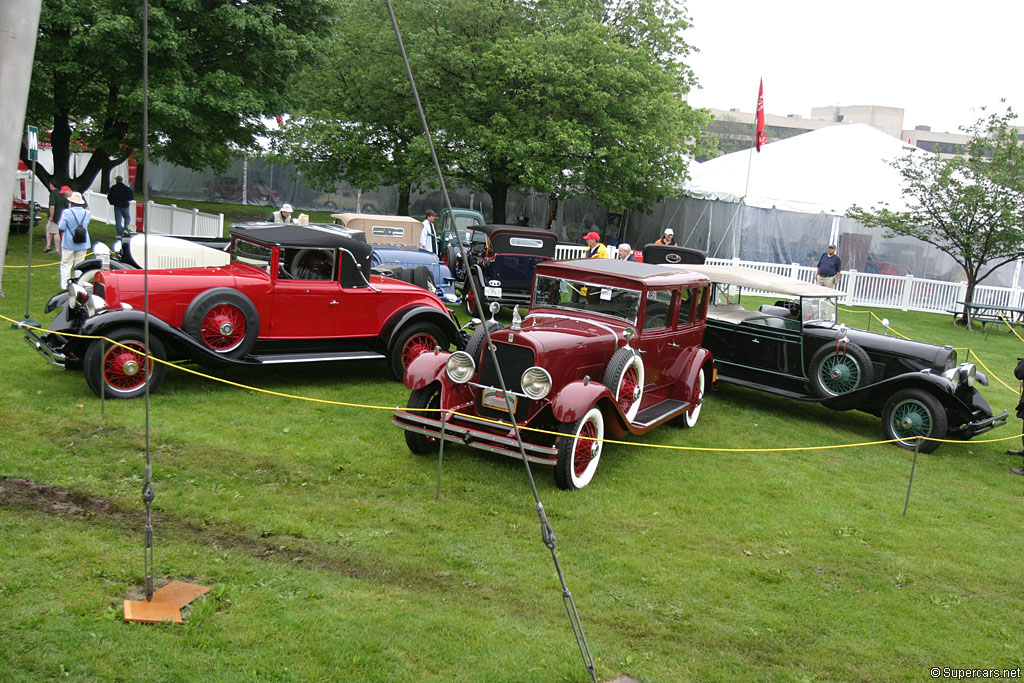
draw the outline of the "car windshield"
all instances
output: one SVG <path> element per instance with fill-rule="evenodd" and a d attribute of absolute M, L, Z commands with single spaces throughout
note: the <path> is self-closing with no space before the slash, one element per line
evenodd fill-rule
<path fill-rule="evenodd" d="M 635 290 L 588 283 L 581 281 L 544 276 L 537 276 L 535 283 L 532 308 L 543 307 L 563 309 L 574 311 L 583 311 L 616 317 L 635 324 L 637 319 L 641 293 Z"/>
<path fill-rule="evenodd" d="M 232 261 L 235 261 L 258 267 L 269 267 L 272 257 L 272 248 L 263 245 L 236 238 L 232 252 Z"/>
<path fill-rule="evenodd" d="M 834 298 L 813 298 L 805 297 L 801 299 L 801 314 L 804 322 L 808 322 L 813 321 L 818 322 L 835 323 L 837 319 L 837 300 Z"/>

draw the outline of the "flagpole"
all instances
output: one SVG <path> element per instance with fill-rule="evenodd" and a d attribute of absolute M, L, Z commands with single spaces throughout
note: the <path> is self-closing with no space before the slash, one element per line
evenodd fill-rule
<path fill-rule="evenodd" d="M 748 153 L 748 167 L 746 176 L 744 192 L 736 211 L 736 215 L 744 208 L 747 195 L 749 191 L 753 154 L 755 150 L 760 151 L 761 144 L 763 144 L 764 126 L 763 85 L 763 77 L 759 84 L 759 93 L 755 110 L 753 143 Z M 733 235 L 733 257 L 738 257 L 741 224 L 739 228 L 735 229 Z"/>

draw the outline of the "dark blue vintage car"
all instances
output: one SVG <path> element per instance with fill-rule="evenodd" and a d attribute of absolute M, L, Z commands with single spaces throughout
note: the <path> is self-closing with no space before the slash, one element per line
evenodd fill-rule
<path fill-rule="evenodd" d="M 719 380 L 802 401 L 813 401 L 836 410 L 859 410 L 881 417 L 884 436 L 905 448 L 914 449 L 919 437 L 968 439 L 1006 423 L 1007 411 L 996 416 L 975 385 L 987 385 L 987 378 L 970 363 L 957 363 L 957 353 L 951 346 L 938 346 L 848 327 L 837 320 L 838 301 L 846 293 L 787 277 L 740 266 L 687 264 L 676 267 L 703 274 L 712 282 L 712 298 L 708 309 L 704 346 L 715 355 Z M 759 297 L 785 297 L 746 308 L 742 298 L 744 291 Z M 921 441 L 920 452 L 931 452 L 939 446 L 939 441 Z"/>
<path fill-rule="evenodd" d="M 471 272 L 479 279 L 478 286 L 485 308 L 491 301 L 507 306 L 530 305 L 534 269 L 537 264 L 554 259 L 557 237 L 550 231 L 519 226 L 501 225 L 480 225 L 470 227 L 468 244 L 464 243 Z M 474 315 L 476 311 L 474 296 L 463 267 L 459 264 L 455 270 L 455 279 L 463 283 L 463 300 L 468 314 Z"/>

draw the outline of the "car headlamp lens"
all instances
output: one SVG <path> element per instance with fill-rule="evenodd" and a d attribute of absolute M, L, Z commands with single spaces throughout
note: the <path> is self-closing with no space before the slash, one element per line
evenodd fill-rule
<path fill-rule="evenodd" d="M 523 374 L 521 378 L 521 383 L 525 394 L 533 399 L 542 399 L 550 392 L 552 385 L 552 381 L 548 372 L 542 368 L 535 366 L 527 369 Z"/>
<path fill-rule="evenodd" d="M 75 309 L 86 302 L 89 295 L 87 290 L 82 286 L 75 282 L 69 282 L 67 289 L 68 297 L 68 305 L 70 309 Z"/>
<path fill-rule="evenodd" d="M 950 348 L 946 359 L 944 365 L 943 370 L 946 371 L 952 369 L 956 367 L 957 357 L 956 351 Z"/>
<path fill-rule="evenodd" d="M 449 356 L 446 362 L 446 373 L 451 380 L 456 383 L 464 383 L 469 381 L 472 377 L 475 371 L 475 364 L 471 356 L 467 353 L 463 351 L 456 351 Z"/>
<path fill-rule="evenodd" d="M 91 315 L 94 315 L 101 311 L 105 310 L 107 307 L 105 300 L 100 296 L 93 294 L 88 297 L 85 304 L 87 312 Z"/>
<path fill-rule="evenodd" d="M 977 373 L 976 366 L 972 363 L 964 363 L 958 367 L 958 377 L 960 382 L 966 383 L 968 387 L 973 387 L 975 383 Z"/>

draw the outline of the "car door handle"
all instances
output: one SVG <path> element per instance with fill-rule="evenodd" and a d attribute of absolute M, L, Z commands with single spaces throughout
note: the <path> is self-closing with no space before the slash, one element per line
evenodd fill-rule
<path fill-rule="evenodd" d="M 337 300 L 333 300 L 329 302 L 329 305 L 339 305 L 340 301 L 339 303 Z"/>
<path fill-rule="evenodd" d="M 668 342 L 667 346 L 671 347 L 676 348 L 680 347 L 680 344 L 673 342 Z"/>
<path fill-rule="evenodd" d="M 760 344 L 760 340 L 756 338 L 754 338 L 750 341 L 755 344 Z"/>

